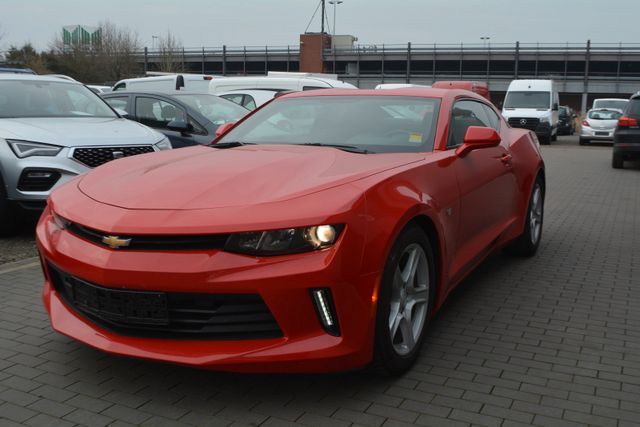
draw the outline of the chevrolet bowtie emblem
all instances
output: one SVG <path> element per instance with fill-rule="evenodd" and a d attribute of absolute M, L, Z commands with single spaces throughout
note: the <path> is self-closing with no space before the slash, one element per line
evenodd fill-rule
<path fill-rule="evenodd" d="M 102 243 L 103 243 L 113 249 L 117 249 L 122 247 L 126 247 L 130 245 L 131 241 L 131 239 L 122 239 L 118 237 L 120 236 L 104 236 L 102 239 Z"/>

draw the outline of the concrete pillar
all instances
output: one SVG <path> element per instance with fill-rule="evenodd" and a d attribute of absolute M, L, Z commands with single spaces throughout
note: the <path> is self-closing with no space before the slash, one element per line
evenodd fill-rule
<path fill-rule="evenodd" d="M 589 73 L 590 51 L 591 43 L 589 39 L 587 42 L 585 56 L 585 65 L 583 87 L 583 92 L 582 97 L 581 110 L 583 114 L 587 111 L 588 107 L 587 103 L 588 91 Z"/>

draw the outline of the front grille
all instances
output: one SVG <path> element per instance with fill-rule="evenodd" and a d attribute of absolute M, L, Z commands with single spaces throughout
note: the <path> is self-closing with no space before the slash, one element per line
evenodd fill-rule
<path fill-rule="evenodd" d="M 127 157 L 147 153 L 154 152 L 153 146 L 122 146 L 120 147 L 97 147 L 75 148 L 73 154 L 73 158 L 85 165 L 92 168 L 96 167 L 115 159 L 123 157 Z"/>
<path fill-rule="evenodd" d="M 508 122 L 511 127 L 518 128 L 522 128 L 530 130 L 535 131 L 539 123 L 539 118 L 519 118 L 513 117 L 508 119 Z"/>
<path fill-rule="evenodd" d="M 102 327 L 121 335 L 139 337 L 173 339 L 212 340 L 235 340 L 277 338 L 282 336 L 282 332 L 267 306 L 258 294 L 214 294 L 143 291 L 107 288 L 86 281 L 62 271 L 48 262 L 47 267 L 54 288 L 65 302 L 77 313 Z"/>
<path fill-rule="evenodd" d="M 161 251 L 182 250 L 211 250 L 224 248 L 226 242 L 229 236 L 228 234 L 215 234 L 211 235 L 116 235 L 120 239 L 129 241 L 128 246 L 119 248 L 118 250 L 157 250 Z M 69 232 L 81 238 L 102 246 L 109 247 L 109 245 L 103 242 L 103 238 L 109 236 L 113 235 L 113 233 L 106 233 L 91 229 L 75 223 L 71 223 L 66 227 Z"/>
<path fill-rule="evenodd" d="M 50 190 L 60 178 L 61 176 L 60 172 L 54 170 L 40 169 L 25 169 L 21 174 L 18 181 L 17 188 L 18 190 L 23 191 L 38 192 Z"/>

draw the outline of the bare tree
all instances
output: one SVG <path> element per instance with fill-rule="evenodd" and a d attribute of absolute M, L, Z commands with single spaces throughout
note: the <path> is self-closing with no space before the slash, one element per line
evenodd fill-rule
<path fill-rule="evenodd" d="M 184 71 L 183 56 L 183 46 L 180 40 L 173 35 L 168 29 L 167 33 L 159 38 L 159 47 L 158 51 L 159 59 L 158 63 L 159 67 L 159 71 L 166 72 L 175 73 Z"/>
<path fill-rule="evenodd" d="M 103 63 L 106 76 L 105 80 L 112 81 L 116 81 L 133 75 L 139 72 L 140 67 L 136 60 L 135 56 L 136 52 L 140 50 L 140 44 L 137 33 L 129 28 L 119 27 L 108 21 L 106 21 L 100 24 L 101 31 L 101 42 L 97 50 Z"/>

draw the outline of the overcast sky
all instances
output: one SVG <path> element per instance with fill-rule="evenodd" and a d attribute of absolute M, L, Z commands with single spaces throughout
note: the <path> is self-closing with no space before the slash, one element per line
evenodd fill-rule
<path fill-rule="evenodd" d="M 640 30 L 637 21 L 640 16 L 640 0 L 607 3 L 601 0 L 537 0 L 533 1 L 511 0 L 344 0 L 337 8 L 337 33 L 356 35 L 362 44 L 433 43 L 480 42 L 480 36 L 489 36 L 491 43 L 536 42 L 608 42 L 640 42 Z M 161 35 L 169 30 L 180 39 L 185 47 L 261 45 L 297 45 L 299 33 L 304 32 L 319 0 L 0 0 L 0 31 L 4 36 L 0 42 L 0 50 L 30 41 L 37 49 L 46 49 L 54 36 L 59 35 L 63 25 L 83 24 L 93 26 L 104 20 L 136 30 L 142 45 L 152 46 L 152 35 Z M 308 31 L 320 31 L 319 13 Z M 333 24 L 333 6 L 326 4 L 329 23 Z"/>

